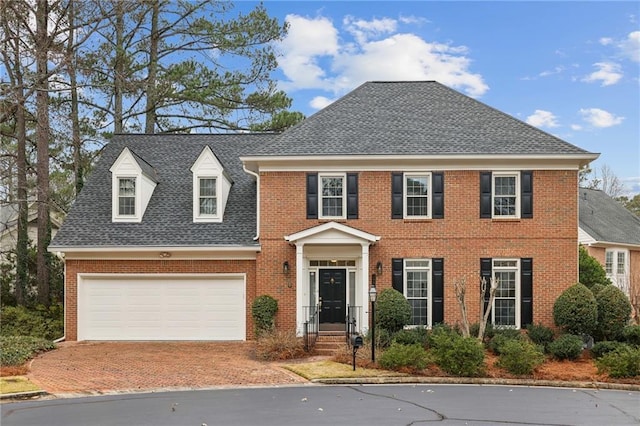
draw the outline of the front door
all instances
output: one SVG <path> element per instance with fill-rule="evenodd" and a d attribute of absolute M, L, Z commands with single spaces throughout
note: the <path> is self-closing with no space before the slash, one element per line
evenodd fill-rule
<path fill-rule="evenodd" d="M 322 324 L 345 324 L 346 312 L 346 269 L 321 269 L 319 272 L 320 279 L 319 288 L 319 294 L 321 306 L 319 322 Z"/>

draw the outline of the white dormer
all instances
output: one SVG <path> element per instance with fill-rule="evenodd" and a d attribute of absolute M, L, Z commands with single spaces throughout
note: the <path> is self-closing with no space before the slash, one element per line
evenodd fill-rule
<path fill-rule="evenodd" d="M 232 182 L 228 175 L 226 174 L 222 165 L 207 145 L 202 151 L 200 155 L 191 168 L 193 176 L 193 222 L 222 222 L 223 217 Z"/>
<path fill-rule="evenodd" d="M 140 157 L 125 147 L 110 169 L 112 176 L 112 222 L 141 222 L 150 199 L 157 184 L 157 179 L 154 168 Z"/>

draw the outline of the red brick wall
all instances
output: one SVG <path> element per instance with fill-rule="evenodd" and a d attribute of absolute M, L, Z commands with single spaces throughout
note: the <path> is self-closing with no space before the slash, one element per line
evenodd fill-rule
<path fill-rule="evenodd" d="M 66 260 L 65 290 L 65 306 L 66 310 L 65 329 L 66 340 L 73 341 L 77 340 L 77 273 L 135 274 L 150 273 L 169 274 L 190 273 L 246 273 L 246 309 L 247 339 L 253 339 L 253 325 L 251 315 L 251 304 L 256 295 L 256 284 L 255 262 L 248 260 L 238 261 L 176 260 Z"/>
<path fill-rule="evenodd" d="M 370 249 L 370 275 L 378 260 L 384 264 L 384 270 L 378 281 L 378 288 L 391 287 L 391 259 L 398 257 L 443 257 L 445 272 L 445 322 L 453 324 L 460 320 L 459 309 L 453 291 L 453 280 L 466 276 L 469 289 L 478 285 L 480 257 L 533 257 L 534 286 L 534 323 L 552 324 L 552 309 L 554 301 L 563 290 L 577 281 L 578 272 L 577 230 L 578 226 L 577 199 L 577 171 L 534 171 L 534 219 L 508 220 L 479 219 L 479 171 L 445 171 L 445 219 L 415 221 L 391 219 L 391 172 L 359 172 L 359 219 L 341 221 L 349 226 L 380 236 L 381 240 Z M 257 259 L 256 294 L 270 294 L 279 300 L 278 325 L 293 329 L 295 325 L 295 247 L 284 241 L 283 236 L 319 225 L 326 221 L 306 219 L 306 174 L 302 172 L 262 172 L 260 176 L 261 205 L 260 241 L 263 248 Z M 468 290 L 467 297 L 471 318 L 475 318 L 478 308 L 474 291 Z M 293 288 L 289 288 L 282 272 L 282 263 L 286 260 L 290 263 Z"/>

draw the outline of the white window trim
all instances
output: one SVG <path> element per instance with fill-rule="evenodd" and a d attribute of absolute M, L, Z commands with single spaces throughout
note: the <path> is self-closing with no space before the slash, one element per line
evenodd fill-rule
<path fill-rule="evenodd" d="M 604 266 L 607 278 L 611 280 L 612 284 L 621 289 L 628 297 L 630 290 L 630 254 L 628 249 L 620 248 L 611 248 L 605 250 L 605 264 Z M 623 275 L 617 272 L 619 267 L 618 258 L 619 253 L 624 253 L 625 257 L 624 271 Z M 609 252 L 612 256 L 612 264 L 611 273 L 606 271 L 606 257 Z M 620 282 L 620 278 L 622 278 L 622 282 Z"/>
<path fill-rule="evenodd" d="M 347 180 L 346 173 L 318 173 L 318 219 L 346 219 L 347 215 Z M 322 182 L 323 178 L 341 178 L 343 183 L 342 202 L 342 210 L 343 214 L 340 216 L 327 216 L 323 215 L 323 187 Z"/>
<path fill-rule="evenodd" d="M 194 214 L 193 219 L 194 222 L 217 222 L 221 221 L 221 200 L 222 188 L 221 177 L 220 175 L 206 174 L 194 174 L 193 187 L 193 210 Z M 200 179 L 216 179 L 216 215 L 208 214 L 204 214 L 200 213 Z"/>
<path fill-rule="evenodd" d="M 426 306 L 427 312 L 426 324 L 422 325 L 418 325 L 412 324 L 407 326 L 407 328 L 425 327 L 430 328 L 432 327 L 432 315 L 433 311 L 432 306 L 432 269 L 433 265 L 431 259 L 427 258 L 408 258 L 403 260 L 403 294 L 407 300 L 415 299 L 420 300 L 423 298 L 417 298 L 413 297 L 411 298 L 407 295 L 408 285 L 407 286 L 408 271 L 420 271 L 427 270 L 427 295 L 426 299 L 427 307 Z M 412 261 L 425 261 L 429 264 L 425 267 L 415 267 L 407 266 L 407 263 Z"/>
<path fill-rule="evenodd" d="M 142 205 L 141 201 L 141 175 L 123 174 L 122 175 L 112 174 L 112 222 L 141 222 L 141 216 Z M 135 189 L 134 200 L 134 204 L 135 214 L 132 215 L 120 214 L 120 202 L 119 187 L 121 179 L 130 179 L 134 180 Z"/>
<path fill-rule="evenodd" d="M 432 198 L 433 200 L 432 192 L 432 176 L 430 172 L 418 172 L 414 173 L 403 173 L 403 219 L 430 219 L 432 216 Z M 407 177 L 427 177 L 427 215 L 420 216 L 416 215 L 407 215 Z"/>
<path fill-rule="evenodd" d="M 492 172 L 491 191 L 491 210 L 492 218 L 501 219 L 512 219 L 521 217 L 520 204 L 521 206 L 521 195 L 520 172 L 516 171 L 499 171 L 497 172 Z M 495 189 L 495 182 L 497 177 L 515 177 L 515 215 L 495 215 L 495 200 L 496 196 Z"/>
<path fill-rule="evenodd" d="M 496 325 L 495 322 L 495 301 L 497 297 L 494 300 L 491 312 L 491 322 L 494 327 L 505 328 L 511 328 L 520 329 L 521 327 L 521 273 L 521 263 L 519 258 L 492 258 L 492 277 L 495 277 L 496 272 L 509 271 L 515 271 L 515 313 L 514 326 Z M 496 267 L 494 263 L 498 261 L 516 261 L 516 267 Z M 513 299 L 504 297 L 499 299 Z"/>

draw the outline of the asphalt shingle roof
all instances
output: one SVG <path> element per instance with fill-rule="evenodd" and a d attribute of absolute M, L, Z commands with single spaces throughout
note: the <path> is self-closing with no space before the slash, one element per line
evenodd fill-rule
<path fill-rule="evenodd" d="M 493 108 L 434 81 L 412 82 L 367 82 L 333 103 L 277 137 L 270 144 L 264 145 L 249 155 L 359 155 L 376 154 L 380 155 L 513 154 L 588 154 L 588 152 Z"/>
<path fill-rule="evenodd" d="M 629 211 L 602 191 L 583 188 L 579 188 L 579 226 L 592 237 L 597 241 L 613 243 L 640 245 L 640 218 Z"/>
<path fill-rule="evenodd" d="M 228 246 L 259 246 L 253 239 L 256 233 L 256 184 L 253 178 L 243 170 L 239 157 L 249 150 L 253 150 L 274 136 L 268 134 L 204 135 L 116 135 L 106 148 L 86 184 L 77 198 L 63 226 L 52 242 L 52 247 L 99 247 L 150 246 L 155 247 Z M 141 223 L 113 223 L 111 213 L 111 174 L 108 170 L 126 146 L 133 152 L 139 162 L 143 159 L 146 173 L 154 173 L 158 182 Z M 207 144 L 222 162 L 233 182 L 222 223 L 193 223 L 192 173 L 190 169 Z"/>

